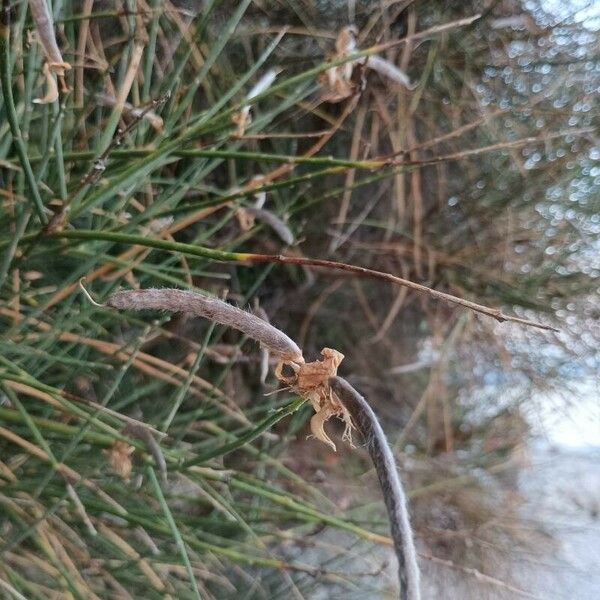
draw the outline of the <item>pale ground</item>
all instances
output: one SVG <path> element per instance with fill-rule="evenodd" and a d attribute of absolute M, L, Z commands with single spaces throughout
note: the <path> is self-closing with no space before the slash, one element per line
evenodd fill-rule
<path fill-rule="evenodd" d="M 521 510 L 525 525 L 542 529 L 551 535 L 545 547 L 539 548 L 539 553 L 517 553 L 504 564 L 499 564 L 497 576 L 504 581 L 543 600 L 596 600 L 600 598 L 600 448 L 579 450 L 565 448 L 553 450 L 547 447 L 532 450 L 531 466 L 523 470 L 519 478 L 519 488 L 526 500 Z M 480 583 L 473 577 L 447 569 L 425 565 L 423 593 L 424 599 L 499 600 L 527 597 L 498 587 Z"/>
<path fill-rule="evenodd" d="M 581 395 L 568 406 L 549 396 L 537 399 L 537 410 L 528 417 L 536 437 L 526 454 L 524 465 L 512 481 L 522 499 L 520 525 L 537 533 L 535 543 L 529 550 L 517 550 L 503 556 L 487 573 L 527 594 L 520 594 L 501 586 L 479 581 L 475 576 L 422 560 L 422 600 L 511 600 L 519 598 L 535 598 L 543 600 L 600 600 L 600 424 L 597 382 L 581 382 Z M 390 566 L 378 576 L 363 579 L 371 588 L 369 592 L 336 589 L 335 585 L 326 584 L 310 599 L 321 600 L 369 598 L 373 600 L 395 598 L 395 557 L 376 548 L 363 555 L 358 551 L 351 561 L 351 570 L 370 572 L 387 559 Z M 339 532 L 325 530 L 318 538 L 329 543 L 343 545 Z"/>

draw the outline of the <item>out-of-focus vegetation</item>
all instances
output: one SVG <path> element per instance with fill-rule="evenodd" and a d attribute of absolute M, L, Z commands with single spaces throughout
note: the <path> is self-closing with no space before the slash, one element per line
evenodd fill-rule
<path fill-rule="evenodd" d="M 598 236 L 600 232 L 598 114 L 600 71 L 598 35 L 570 18 L 559 21 L 535 1 L 447 2 L 208 1 L 204 2 L 52 0 L 56 35 L 64 60 L 72 66 L 57 103 L 33 103 L 45 94 L 44 57 L 26 1 L 5 2 L 0 117 L 0 308 L 2 351 L 0 358 L 0 576 L 2 593 L 31 598 L 145 598 L 312 597 L 319 589 L 360 598 L 394 586 L 380 577 L 381 560 L 372 545 L 387 543 L 387 524 L 363 451 L 338 443 L 338 455 L 306 437 L 309 413 L 288 390 L 278 391 L 272 378 L 260 386 L 260 349 L 233 332 L 197 319 L 117 312 L 92 305 L 78 290 L 82 275 L 98 301 L 119 287 L 174 287 L 205 290 L 247 307 L 259 306 L 314 359 L 325 345 L 347 355 L 340 369 L 374 403 L 404 468 L 422 553 L 450 561 L 439 568 L 471 567 L 495 576 L 485 553 L 531 542 L 518 526 L 509 476 L 529 427 L 521 412 L 535 389 L 563 389 L 598 368 Z M 283 253 L 333 259 L 387 271 L 441 290 L 560 328 L 558 335 L 504 324 L 381 282 L 292 266 L 239 264 L 227 252 Z M 405 71 L 415 86 L 409 91 L 370 71 L 355 95 L 339 103 L 324 103 L 321 80 L 340 28 L 356 23 L 361 51 L 387 44 L 378 54 Z M 243 132 L 235 122 L 253 85 L 272 68 L 281 69 L 274 84 L 252 101 L 252 119 Z M 165 481 L 156 454 L 129 419 L 151 424 L 169 470 Z M 221 251 L 220 261 L 178 252 L 175 241 Z M 263 197 L 272 225 L 249 211 Z M 112 232 L 129 236 L 124 243 L 106 240 Z M 484 579 L 480 585 L 502 588 L 502 581 Z M 149 239 L 163 239 L 162 250 L 148 247 Z M 480 13 L 481 17 L 467 26 L 460 21 Z"/>

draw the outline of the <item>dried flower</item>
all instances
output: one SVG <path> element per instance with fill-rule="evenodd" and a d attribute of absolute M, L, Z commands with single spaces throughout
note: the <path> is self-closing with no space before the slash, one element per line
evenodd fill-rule
<path fill-rule="evenodd" d="M 329 69 L 320 77 L 320 81 L 325 89 L 324 100 L 332 103 L 339 102 L 355 94 L 360 87 L 353 77 L 355 68 L 359 66 L 373 70 L 407 88 L 411 89 L 410 81 L 407 75 L 392 63 L 378 56 L 374 55 L 361 59 L 347 62 Z M 339 33 L 336 40 L 336 53 L 333 57 L 334 60 L 342 59 L 358 50 L 356 42 L 357 31 L 355 27 L 350 26 L 342 29 Z"/>
<path fill-rule="evenodd" d="M 132 470 L 132 463 L 131 456 L 135 449 L 134 447 L 121 440 L 116 440 L 109 448 L 103 451 L 108 458 L 114 471 L 126 482 L 129 482 Z"/>
<path fill-rule="evenodd" d="M 345 356 L 336 350 L 325 347 L 321 352 L 323 360 L 297 365 L 293 363 L 279 363 L 276 370 L 276 375 L 278 379 L 290 387 L 300 395 L 310 400 L 316 414 L 311 418 L 310 427 L 314 437 L 327 444 L 335 451 L 336 447 L 324 430 L 324 423 L 333 416 L 341 418 L 345 424 L 345 430 L 341 439 L 352 442 L 351 431 L 353 427 L 352 419 L 349 413 L 332 390 L 329 384 L 329 379 L 337 374 L 337 369 Z M 295 373 L 291 376 L 283 375 L 283 369 L 287 364 Z"/>

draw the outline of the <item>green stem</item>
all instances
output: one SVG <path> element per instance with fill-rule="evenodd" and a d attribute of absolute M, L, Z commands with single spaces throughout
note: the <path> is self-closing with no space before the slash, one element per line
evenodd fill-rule
<path fill-rule="evenodd" d="M 30 420 L 39 428 L 55 434 L 61 434 L 65 439 L 69 439 L 78 432 L 80 428 L 69 425 L 56 420 L 33 416 L 29 416 Z M 86 442 L 104 447 L 110 446 L 114 443 L 115 438 L 109 435 L 91 431 L 85 431 L 83 438 Z M 16 410 L 0 406 L 0 419 L 5 422 L 17 424 L 25 422 L 24 417 Z M 144 445 L 140 443 L 139 448 L 144 450 Z"/>
<path fill-rule="evenodd" d="M 212 458 L 225 455 L 249 443 L 258 437 L 265 431 L 287 416 L 295 412 L 307 401 L 303 398 L 300 398 L 279 409 L 273 414 L 265 419 L 255 427 L 233 441 L 220 447 L 211 450 L 201 455 L 184 462 L 183 468 L 203 463 Z"/>
<path fill-rule="evenodd" d="M 27 153 L 26 147 L 20 130 L 12 90 L 12 84 L 10 68 L 10 7 L 8 2 L 4 0 L 0 15 L 0 86 L 2 90 L 7 117 L 19 160 L 32 195 L 32 201 L 38 216 L 43 225 L 47 223 L 47 217 L 45 213 L 43 203 Z"/>
<path fill-rule="evenodd" d="M 85 230 L 68 230 L 66 231 L 56 232 L 48 235 L 47 237 L 80 240 L 101 241 L 105 241 L 143 246 L 181 253 L 219 261 L 229 262 L 234 261 L 243 261 L 247 255 L 243 253 L 221 251 L 200 246 L 166 240 L 154 239 L 139 235 L 124 234 L 116 232 Z"/>
<path fill-rule="evenodd" d="M 202 149 L 181 149 L 173 152 L 172 156 L 180 158 L 213 158 L 268 161 L 283 163 L 322 165 L 355 168 L 370 170 L 378 169 L 391 163 L 387 160 L 354 160 L 343 159 L 327 156 L 315 156 L 311 157 L 269 153 L 228 150 Z M 150 147 L 140 147 L 115 150 L 111 152 L 111 158 L 115 159 L 119 158 L 126 159 L 149 156 L 155 150 Z M 93 159 L 96 154 L 92 151 L 75 151 L 64 153 L 64 161 L 76 161 Z M 31 157 L 32 162 L 40 161 L 45 158 L 40 155 Z"/>
<path fill-rule="evenodd" d="M 147 466 L 147 472 L 150 480 L 172 533 L 184 564 L 195 596 L 198 600 L 202 599 L 197 585 L 196 578 L 193 571 L 188 554 L 185 543 L 175 520 L 167 503 L 154 470 L 151 466 Z"/>

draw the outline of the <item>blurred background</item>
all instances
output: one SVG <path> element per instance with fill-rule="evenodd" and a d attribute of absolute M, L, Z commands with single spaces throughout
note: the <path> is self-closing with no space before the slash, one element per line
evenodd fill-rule
<path fill-rule="evenodd" d="M 53 32 L 67 69 L 56 100 L 36 104 L 48 91 L 48 45 L 27 1 L 10 2 L 10 25 L 4 28 L 0 117 L 1 246 L 0 469 L 0 589 L 6 597 L 47 598 L 392 598 L 397 593 L 388 524 L 375 474 L 358 437 L 355 448 L 341 441 L 342 422 L 326 423 L 338 452 L 309 437 L 311 409 L 269 375 L 260 382 L 265 355 L 240 333 L 182 314 L 119 312 L 91 305 L 78 290 L 81 276 L 99 303 L 117 288 L 175 287 L 205 291 L 262 314 L 297 342 L 311 361 L 327 346 L 346 355 L 338 371 L 365 395 L 380 418 L 400 465 L 421 558 L 424 598 L 599 598 L 600 592 L 599 344 L 600 194 L 599 92 L 600 88 L 600 7 L 589 1 L 273 0 L 52 0 Z M 556 333 L 493 319 L 386 282 L 305 266 L 245 263 L 239 252 L 323 258 L 376 269 L 558 329 Z M 347 69 L 327 65 L 348 55 L 339 40 L 354 25 L 355 49 L 377 55 L 388 68 L 375 70 L 364 53 Z M 221 250 L 220 261 L 195 255 L 174 242 Z M 132 418 L 151 425 L 153 443 L 140 434 Z M 163 240 L 161 248 L 149 248 L 148 239 Z"/>

